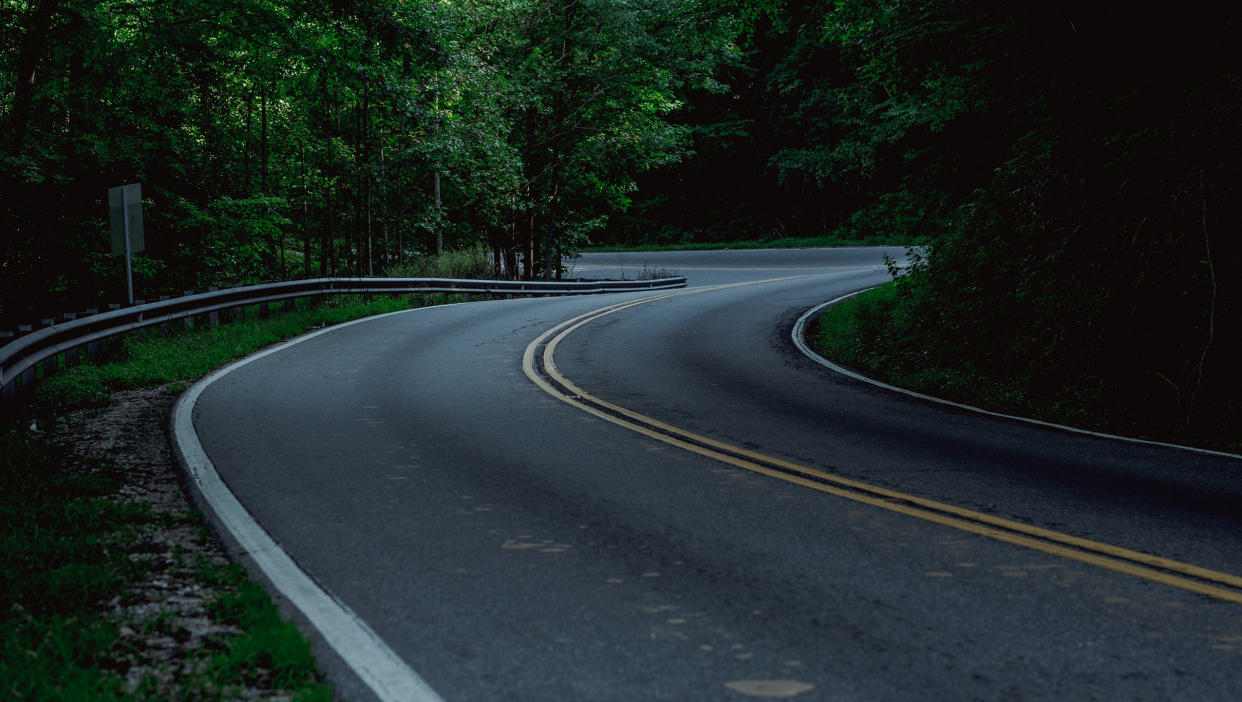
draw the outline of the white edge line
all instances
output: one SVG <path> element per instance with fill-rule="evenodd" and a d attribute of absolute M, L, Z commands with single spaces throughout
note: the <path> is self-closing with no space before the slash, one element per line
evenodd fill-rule
<path fill-rule="evenodd" d="M 832 362 L 815 353 L 805 341 L 806 326 L 823 309 L 871 289 L 867 288 L 841 296 L 812 308 L 802 315 L 795 323 L 792 332 L 793 342 L 803 354 L 812 360 L 840 374 L 884 389 L 927 401 L 985 415 L 1093 437 L 1136 444 L 1160 447 L 1234 459 L 1242 459 L 1242 455 L 1190 446 L 1181 445 L 1098 432 L 1019 416 L 1000 413 L 931 396 L 888 384 L 857 373 Z"/>
<path fill-rule="evenodd" d="M 395 314 L 402 314 L 417 310 L 402 310 L 343 323 L 298 337 L 254 354 L 217 370 L 193 385 L 178 399 L 173 409 L 172 430 L 174 448 L 180 452 L 189 481 L 213 510 L 220 523 L 269 579 L 274 587 L 295 606 L 320 633 L 327 642 L 383 702 L 443 702 L 442 698 L 407 664 L 353 611 L 315 583 L 257 522 L 224 483 L 202 447 L 193 428 L 192 415 L 196 401 L 213 382 L 244 365 L 330 331 Z"/>

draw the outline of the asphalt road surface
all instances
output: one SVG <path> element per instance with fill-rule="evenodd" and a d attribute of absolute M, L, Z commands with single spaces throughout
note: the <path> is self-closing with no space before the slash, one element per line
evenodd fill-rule
<path fill-rule="evenodd" d="M 250 361 L 212 379 L 192 405 L 193 433 L 228 488 L 292 561 L 422 683 L 425 700 L 693 700 L 1242 699 L 1242 460 L 1092 437 L 977 414 L 905 396 L 833 372 L 800 353 L 789 336 L 798 317 L 817 304 L 888 279 L 878 249 L 586 255 L 573 266 L 577 277 L 617 277 L 664 271 L 688 276 L 690 288 L 674 292 L 478 302 L 402 312 L 334 329 Z M 367 667 L 311 628 L 318 654 L 341 696 L 354 700 L 416 698 L 409 689 L 374 683 Z"/>

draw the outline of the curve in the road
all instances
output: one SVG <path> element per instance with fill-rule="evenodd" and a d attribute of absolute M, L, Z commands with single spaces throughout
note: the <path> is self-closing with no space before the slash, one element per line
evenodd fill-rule
<path fill-rule="evenodd" d="M 1230 602 L 1242 603 L 1242 577 L 1186 563 L 1041 528 L 827 473 L 709 438 L 660 421 L 592 395 L 558 371 L 554 357 L 557 346 L 572 333 L 598 319 L 634 307 L 670 297 L 704 293 L 738 285 L 754 285 L 774 281 L 753 281 L 734 285 L 699 288 L 605 306 L 566 321 L 546 331 L 528 345 L 523 357 L 523 370 L 529 378 L 550 395 L 601 418 L 660 441 L 738 467 L 862 503 L 1079 562 Z"/>
<path fill-rule="evenodd" d="M 276 589 L 286 597 L 323 636 L 325 640 L 382 702 L 443 702 L 442 698 L 369 627 L 364 620 L 338 599 L 323 590 L 275 541 L 242 504 L 222 479 L 204 450 L 193 427 L 193 415 L 196 401 L 210 385 L 237 369 L 325 333 L 381 317 L 409 312 L 401 311 L 348 322 L 298 337 L 252 355 L 219 369 L 192 386 L 178 399 L 171 416 L 174 452 L 185 473 L 225 533 L 235 540 L 240 551 L 249 555 Z"/>

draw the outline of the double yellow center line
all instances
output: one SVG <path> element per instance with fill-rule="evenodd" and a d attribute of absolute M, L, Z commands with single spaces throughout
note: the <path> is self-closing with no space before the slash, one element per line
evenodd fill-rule
<path fill-rule="evenodd" d="M 773 282 L 769 280 L 678 291 L 607 306 L 565 321 L 542 334 L 526 347 L 523 358 L 523 371 L 537 385 L 551 395 L 589 413 L 659 441 L 740 468 L 869 505 L 1031 549 L 1230 602 L 1242 603 L 1242 577 L 1045 529 L 884 488 L 776 458 L 684 430 L 591 395 L 559 372 L 553 359 L 559 343 L 579 328 L 603 317 L 658 300 L 745 285 Z"/>

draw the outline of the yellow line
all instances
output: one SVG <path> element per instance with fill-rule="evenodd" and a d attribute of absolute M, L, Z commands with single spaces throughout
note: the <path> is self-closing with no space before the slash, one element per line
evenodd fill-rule
<path fill-rule="evenodd" d="M 604 307 L 566 321 L 545 332 L 527 346 L 523 356 L 523 371 L 537 386 L 557 398 L 601 418 L 657 440 L 741 468 L 856 501 L 1024 547 L 1231 602 L 1242 603 L 1242 594 L 1153 569 L 1157 568 L 1242 589 L 1242 577 L 1013 521 L 877 486 L 813 469 L 695 434 L 590 395 L 559 372 L 554 361 L 555 350 L 561 341 L 584 325 L 602 317 L 655 300 L 737 286 L 758 284 L 772 281 L 755 281 L 746 283 L 687 290 Z M 542 358 L 545 373 L 569 392 L 568 396 L 539 375 L 535 361 L 538 347 L 545 343 Z"/>

